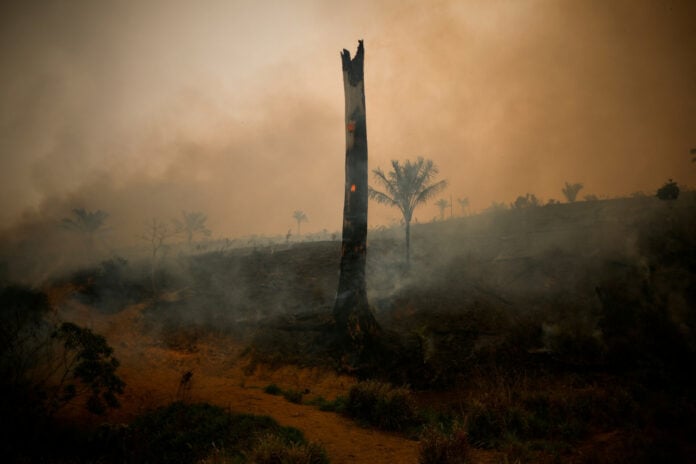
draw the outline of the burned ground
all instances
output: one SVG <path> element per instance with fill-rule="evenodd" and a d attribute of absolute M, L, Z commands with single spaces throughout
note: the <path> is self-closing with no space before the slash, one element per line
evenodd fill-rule
<path fill-rule="evenodd" d="M 259 371 L 286 390 L 299 392 L 299 401 L 321 403 L 345 395 L 357 379 L 373 378 L 412 388 L 419 410 L 413 428 L 439 426 L 444 433 L 459 422 L 465 429 L 473 461 L 492 462 L 507 456 L 510 462 L 652 462 L 663 459 L 685 463 L 693 450 L 694 376 L 696 309 L 696 207 L 694 195 L 686 194 L 672 203 L 646 198 L 586 202 L 497 212 L 413 226 L 413 265 L 409 271 L 403 268 L 403 248 L 399 229 L 372 231 L 368 243 L 368 296 L 384 336 L 373 356 L 360 365 L 347 365 L 328 335 L 332 330 L 331 310 L 338 280 L 339 241 L 289 244 L 171 257 L 157 276 L 160 292 L 155 296 L 149 289 L 145 264 L 116 260 L 45 284 L 57 313 L 105 332 L 121 361 L 128 385 L 122 420 L 130 420 L 138 409 L 127 402 L 144 402 L 148 392 L 158 395 L 151 403 L 161 405 L 174 398 L 182 372 L 191 372 L 191 394 L 212 402 L 226 381 L 237 384 L 237 394 L 245 398 L 252 383 L 262 388 Z M 296 374 L 304 369 L 345 375 L 329 389 L 315 388 L 321 376 L 310 380 Z M 327 445 L 331 462 L 352 462 L 338 443 Z M 148 375 L 170 378 L 170 397 L 147 381 Z M 412 428 L 402 433 L 417 439 L 419 432 Z M 252 408 L 251 412 L 274 413 L 274 409 Z M 141 353 L 152 357 L 146 367 Z M 292 419 L 292 425 L 303 427 L 302 421 Z M 249 407 L 238 400 L 235 408 Z M 161 367 L 167 375 L 153 373 Z"/>

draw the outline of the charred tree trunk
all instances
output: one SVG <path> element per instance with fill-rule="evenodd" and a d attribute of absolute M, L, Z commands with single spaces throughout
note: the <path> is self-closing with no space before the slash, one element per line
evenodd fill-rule
<path fill-rule="evenodd" d="M 368 196 L 367 144 L 363 65 L 364 61 L 363 44 L 361 40 L 355 56 L 351 61 L 350 52 L 344 49 L 341 54 L 343 74 L 345 102 L 346 157 L 345 166 L 345 187 L 341 259 L 339 284 L 333 312 L 339 334 L 356 347 L 360 348 L 377 333 L 378 325 L 368 305 L 365 280 Z"/>

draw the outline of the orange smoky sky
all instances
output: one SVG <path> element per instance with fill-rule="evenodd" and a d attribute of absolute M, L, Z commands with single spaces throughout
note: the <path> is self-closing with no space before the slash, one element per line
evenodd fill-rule
<path fill-rule="evenodd" d="M 256 234 L 279 235 L 294 227 L 293 211 L 302 210 L 310 218 L 303 231 L 340 230 L 342 209 L 345 144 L 340 49 L 355 51 L 358 39 L 364 39 L 366 53 L 365 76 L 370 169 L 387 167 L 391 159 L 431 158 L 450 185 L 442 197 L 468 198 L 473 212 L 529 192 L 544 200 L 561 198 L 564 181 L 584 183 L 581 195 L 618 196 L 641 190 L 651 194 L 670 177 L 691 188 L 696 184 L 696 163 L 690 163 L 689 149 L 696 147 L 696 1 L 638 0 L 326 1 L 75 1 L 4 1 L 0 7 L 0 221 L 3 230 L 35 218 L 64 218 L 75 207 L 108 211 L 110 228 L 128 238 L 153 217 L 168 220 L 184 211 L 203 211 L 216 238 Z M 398 211 L 370 203 L 370 225 L 387 224 L 399 218 Z M 439 215 L 433 201 L 415 211 L 421 223 Z"/>

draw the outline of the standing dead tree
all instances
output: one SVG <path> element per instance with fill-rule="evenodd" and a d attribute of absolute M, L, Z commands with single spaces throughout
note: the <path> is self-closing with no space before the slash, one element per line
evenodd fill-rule
<path fill-rule="evenodd" d="M 145 232 L 139 237 L 149 243 L 151 248 L 151 263 L 150 276 L 153 295 L 157 296 L 157 287 L 156 283 L 157 265 L 160 254 L 165 251 L 167 246 L 164 242 L 169 238 L 175 236 L 178 232 L 169 228 L 166 224 L 154 218 L 147 225 Z"/>
<path fill-rule="evenodd" d="M 205 223 L 207 220 L 207 216 L 200 212 L 190 212 L 182 211 L 182 219 L 176 218 L 172 220 L 174 226 L 174 230 L 178 233 L 184 233 L 187 238 L 187 243 L 190 249 L 195 234 L 200 234 L 208 238 L 211 234 L 211 231 L 206 227 Z"/>
<path fill-rule="evenodd" d="M 333 312 L 339 336 L 345 338 L 359 354 L 367 342 L 377 334 L 379 327 L 368 305 L 365 278 L 366 253 L 368 192 L 368 172 L 365 99 L 364 86 L 364 42 L 360 41 L 355 57 L 351 59 L 349 51 L 345 49 L 341 52 L 345 101 L 345 123 L 346 145 L 344 197 L 343 228 L 339 284 Z"/>

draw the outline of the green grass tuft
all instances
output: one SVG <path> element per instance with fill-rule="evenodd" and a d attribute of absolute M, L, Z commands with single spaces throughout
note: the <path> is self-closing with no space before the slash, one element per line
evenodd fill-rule
<path fill-rule="evenodd" d="M 247 462 L 257 464 L 328 464 L 329 460 L 325 450 L 321 445 L 312 442 L 308 443 L 303 443 L 289 442 L 276 435 L 271 434 L 267 434 L 260 437 L 252 449 L 247 455 Z"/>
<path fill-rule="evenodd" d="M 363 381 L 351 387 L 345 408 L 345 412 L 350 416 L 356 419 L 387 430 L 403 430 L 418 423 L 418 416 L 414 399 L 409 389 L 405 387 L 394 387 L 389 384 L 375 381 Z"/>

